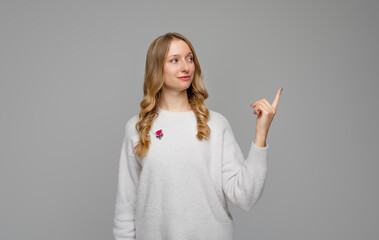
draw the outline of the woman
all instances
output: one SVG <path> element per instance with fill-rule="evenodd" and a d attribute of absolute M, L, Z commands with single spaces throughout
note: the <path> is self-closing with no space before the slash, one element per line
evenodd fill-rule
<path fill-rule="evenodd" d="M 192 45 L 185 37 L 177 33 L 167 33 L 154 40 L 148 49 L 145 70 L 144 97 L 140 104 L 140 113 L 130 118 L 125 125 L 125 132 L 119 165 L 118 187 L 113 232 L 115 240 L 128 239 L 182 240 L 192 239 L 201 240 L 232 240 L 234 235 L 233 219 L 229 212 L 226 199 L 246 211 L 250 210 L 260 197 L 263 191 L 266 176 L 268 146 L 266 140 L 269 128 L 275 114 L 281 92 L 280 88 L 272 105 L 265 99 L 261 99 L 251 105 L 257 115 L 255 139 L 252 143 L 246 161 L 236 141 L 228 120 L 220 113 L 210 110 L 205 106 L 204 101 L 208 96 L 203 83 L 200 66 Z"/>

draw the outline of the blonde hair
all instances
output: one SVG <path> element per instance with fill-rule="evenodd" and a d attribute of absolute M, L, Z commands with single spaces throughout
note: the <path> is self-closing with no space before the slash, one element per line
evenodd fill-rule
<path fill-rule="evenodd" d="M 201 72 L 200 65 L 193 47 L 189 40 L 181 34 L 174 32 L 169 32 L 155 39 L 151 44 L 148 50 L 146 58 L 144 83 L 143 88 L 144 96 L 140 104 L 139 121 L 136 123 L 135 128 L 139 133 L 140 139 L 134 148 L 135 152 L 138 157 L 142 157 L 146 155 L 148 151 L 150 143 L 150 135 L 148 135 L 152 124 L 158 113 L 158 104 L 160 99 L 162 87 L 164 83 L 163 75 L 164 63 L 168 53 L 170 45 L 173 39 L 177 39 L 185 41 L 187 43 L 193 54 L 193 61 L 195 65 L 195 71 L 193 80 L 187 91 L 188 100 L 196 116 L 198 133 L 197 132 L 197 137 L 199 140 L 208 139 L 210 134 L 210 129 L 207 123 L 209 116 L 209 111 L 204 102 L 208 97 L 208 93 L 205 88 Z"/>

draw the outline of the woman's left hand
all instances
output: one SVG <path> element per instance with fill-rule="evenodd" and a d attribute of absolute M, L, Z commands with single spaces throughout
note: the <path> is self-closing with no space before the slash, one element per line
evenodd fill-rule
<path fill-rule="evenodd" d="M 264 98 L 257 101 L 250 106 L 254 108 L 254 114 L 257 114 L 256 127 L 256 136 L 262 137 L 262 138 L 266 139 L 269 129 L 269 128 L 274 117 L 277 109 L 277 107 L 282 90 L 282 88 L 280 88 L 277 92 L 276 96 L 272 104 L 272 105 Z"/>

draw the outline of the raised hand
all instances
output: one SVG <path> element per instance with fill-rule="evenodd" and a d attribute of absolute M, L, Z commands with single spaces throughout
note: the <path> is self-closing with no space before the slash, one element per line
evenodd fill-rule
<path fill-rule="evenodd" d="M 256 127 L 256 142 L 258 138 L 260 142 L 264 141 L 264 144 L 258 144 L 265 146 L 265 140 L 266 140 L 270 125 L 276 113 L 278 103 L 282 92 L 282 88 L 279 88 L 279 89 L 272 104 L 271 104 L 264 98 L 259 100 L 252 104 L 251 105 L 254 109 L 254 114 L 257 114 Z"/>

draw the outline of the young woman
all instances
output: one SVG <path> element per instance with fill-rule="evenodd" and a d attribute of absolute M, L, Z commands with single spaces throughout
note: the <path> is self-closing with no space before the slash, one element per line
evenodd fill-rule
<path fill-rule="evenodd" d="M 247 159 L 245 159 L 236 141 L 228 120 L 221 114 L 206 107 L 204 101 L 208 96 L 201 74 L 201 69 L 192 44 L 183 35 L 171 32 L 161 36 L 154 40 L 148 49 L 145 68 L 144 97 L 140 104 L 141 109 L 139 115 L 135 115 L 126 122 L 119 167 L 118 183 L 113 232 L 115 240 L 138 239 L 148 240 L 232 240 L 234 236 L 234 222 L 227 205 L 227 199 L 243 210 L 249 211 L 259 199 L 263 192 L 267 170 L 268 145 L 266 141 L 269 128 L 274 116 L 282 89 L 278 90 L 273 105 L 263 98 L 251 105 L 257 115 L 255 139 L 252 141 Z"/>

